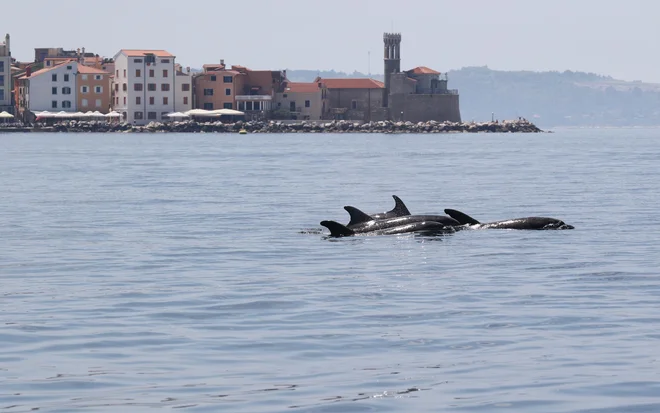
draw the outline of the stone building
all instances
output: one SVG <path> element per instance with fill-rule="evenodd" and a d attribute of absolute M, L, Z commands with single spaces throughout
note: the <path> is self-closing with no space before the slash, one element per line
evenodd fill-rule
<path fill-rule="evenodd" d="M 392 120 L 418 122 L 431 120 L 461 122 L 458 91 L 447 89 L 447 77 L 436 71 L 422 66 L 403 72 L 400 68 L 401 51 L 400 47 L 401 39 L 401 34 L 384 33 L 384 63 L 385 75 L 383 103 L 383 107 L 387 108 L 388 118 Z"/>
<path fill-rule="evenodd" d="M 385 87 L 383 83 L 374 79 L 362 78 L 324 79 L 319 77 L 314 81 L 324 83 L 327 89 L 327 108 L 323 114 L 323 119 L 371 121 L 382 120 L 386 118 L 382 109 Z"/>

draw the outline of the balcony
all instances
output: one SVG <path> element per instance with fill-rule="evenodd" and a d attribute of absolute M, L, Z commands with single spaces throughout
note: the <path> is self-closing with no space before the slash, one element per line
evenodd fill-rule
<path fill-rule="evenodd" d="M 236 101 L 272 101 L 272 96 L 268 95 L 238 95 L 235 97 Z"/>

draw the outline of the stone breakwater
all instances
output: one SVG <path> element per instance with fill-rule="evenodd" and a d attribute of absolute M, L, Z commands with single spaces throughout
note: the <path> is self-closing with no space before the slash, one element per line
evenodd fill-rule
<path fill-rule="evenodd" d="M 34 127 L 33 131 L 46 132 L 124 132 L 149 133 L 164 132 L 187 133 L 235 133 L 243 130 L 249 133 L 390 133 L 394 134 L 411 133 L 538 133 L 543 131 L 527 120 L 475 123 L 463 123 L 430 121 L 417 123 L 384 121 L 362 123 L 350 121 L 303 121 L 296 123 L 287 123 L 279 121 L 254 121 L 246 122 L 240 121 L 233 123 L 188 121 L 161 123 L 153 122 L 143 126 L 137 126 L 125 123 L 110 124 L 105 122 L 87 121 L 69 121 L 46 127 Z"/>

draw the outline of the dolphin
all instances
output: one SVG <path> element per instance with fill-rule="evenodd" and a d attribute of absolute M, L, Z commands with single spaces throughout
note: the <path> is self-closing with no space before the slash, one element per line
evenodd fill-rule
<path fill-rule="evenodd" d="M 529 217 L 498 221 L 487 223 L 481 223 L 468 215 L 460 211 L 451 209 L 445 209 L 444 212 L 451 217 L 460 222 L 461 225 L 471 229 L 505 229 L 528 230 L 559 230 L 574 229 L 574 226 L 565 223 L 559 219 L 543 217 Z"/>
<path fill-rule="evenodd" d="M 398 196 L 394 195 L 393 196 L 395 203 L 395 207 L 391 210 L 387 212 L 372 214 L 369 215 L 374 219 L 384 219 L 403 216 L 412 215 L 402 200 Z"/>
<path fill-rule="evenodd" d="M 332 237 L 342 237 L 358 235 L 363 235 L 367 236 L 374 235 L 390 235 L 416 232 L 432 234 L 447 233 L 455 232 L 454 228 L 450 226 L 446 226 L 441 223 L 432 221 L 410 222 L 394 226 L 375 229 L 371 231 L 356 232 L 346 226 L 335 221 L 322 221 L 320 224 L 330 230 Z"/>
<path fill-rule="evenodd" d="M 345 205 L 344 209 L 350 214 L 350 221 L 347 227 L 357 233 L 368 232 L 384 229 L 416 222 L 437 222 L 447 226 L 461 226 L 460 222 L 450 217 L 442 215 L 412 215 L 374 220 L 373 217 L 354 207 Z"/>

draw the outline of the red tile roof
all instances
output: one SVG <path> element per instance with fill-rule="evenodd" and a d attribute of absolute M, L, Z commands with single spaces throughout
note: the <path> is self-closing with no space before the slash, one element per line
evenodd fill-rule
<path fill-rule="evenodd" d="M 373 79 L 365 78 L 345 78 L 341 79 L 335 78 L 333 79 L 316 79 L 326 84 L 327 89 L 380 89 L 384 88 L 384 83 Z"/>
<path fill-rule="evenodd" d="M 120 51 L 130 57 L 136 57 L 145 56 L 149 54 L 153 54 L 157 57 L 175 57 L 168 52 L 164 50 L 148 50 L 128 49 L 123 49 Z"/>
<path fill-rule="evenodd" d="M 284 93 L 315 93 L 320 91 L 318 83 L 314 82 L 310 83 L 296 82 L 289 82 L 284 90 Z"/>
<path fill-rule="evenodd" d="M 441 73 L 427 67 L 421 66 L 420 66 L 407 71 L 409 73 L 413 73 L 418 75 L 423 74 L 425 74 L 440 75 Z"/>
<path fill-rule="evenodd" d="M 72 62 L 74 60 L 67 60 L 53 66 L 49 67 L 43 68 L 32 73 L 30 77 L 31 78 L 43 74 L 52 70 L 56 68 Z M 28 79 L 27 75 L 23 75 L 17 79 Z"/>
<path fill-rule="evenodd" d="M 85 74 L 109 74 L 108 72 L 95 68 L 79 64 L 78 67 L 78 73 Z"/>

